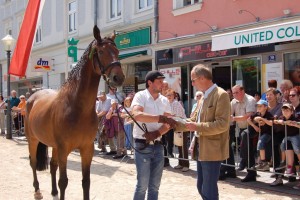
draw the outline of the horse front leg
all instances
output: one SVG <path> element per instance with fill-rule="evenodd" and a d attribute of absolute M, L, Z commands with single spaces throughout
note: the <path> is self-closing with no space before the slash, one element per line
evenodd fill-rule
<path fill-rule="evenodd" d="M 58 185 L 60 189 L 60 200 L 64 200 L 65 198 L 65 191 L 68 184 L 67 171 L 66 166 L 67 168 L 67 158 L 68 154 L 67 152 L 60 149 L 57 149 L 58 157 L 59 174 L 59 178 Z"/>
<path fill-rule="evenodd" d="M 90 145 L 82 148 L 80 148 L 81 161 L 82 165 L 82 177 L 83 175 L 82 184 L 84 200 L 89 200 L 90 184 L 90 169 L 93 156 L 94 152 L 94 145 L 92 142 Z"/>
<path fill-rule="evenodd" d="M 56 181 L 56 173 L 58 166 L 57 150 L 58 149 L 54 148 L 52 150 L 52 157 L 50 163 L 50 171 L 51 175 L 52 189 L 51 194 L 52 196 L 56 196 L 58 193 Z"/>

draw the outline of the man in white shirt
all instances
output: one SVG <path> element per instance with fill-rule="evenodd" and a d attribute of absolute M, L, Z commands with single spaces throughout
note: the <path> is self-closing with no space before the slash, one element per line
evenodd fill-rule
<path fill-rule="evenodd" d="M 163 146 L 161 142 L 161 135 L 165 134 L 170 128 L 167 124 L 174 126 L 176 122 L 172 119 L 165 116 L 171 114 L 171 107 L 167 98 L 160 94 L 162 88 L 164 76 L 160 71 L 149 71 L 145 77 L 146 85 L 146 89 L 135 94 L 131 107 L 135 120 L 139 123 L 140 127 L 136 124 L 134 124 L 133 133 L 135 151 L 135 161 L 137 172 L 137 183 L 133 200 L 140 200 L 145 199 L 145 194 L 148 189 L 148 199 L 154 200 L 158 200 L 158 193 L 162 175 L 164 163 L 164 157 Z"/>

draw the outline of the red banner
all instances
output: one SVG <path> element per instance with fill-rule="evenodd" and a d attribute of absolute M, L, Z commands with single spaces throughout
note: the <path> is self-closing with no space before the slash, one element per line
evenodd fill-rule
<path fill-rule="evenodd" d="M 19 35 L 13 55 L 11 62 L 10 67 L 9 73 L 13 75 L 20 76 L 24 76 L 26 72 L 27 67 L 29 58 L 29 56 L 31 52 L 32 45 L 35 34 L 36 28 L 39 12 L 41 0 L 29 0 L 28 3 L 25 13 L 23 21 Z"/>

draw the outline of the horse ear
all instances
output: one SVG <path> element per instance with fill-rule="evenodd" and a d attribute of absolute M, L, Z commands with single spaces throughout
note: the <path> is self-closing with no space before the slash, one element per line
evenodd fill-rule
<path fill-rule="evenodd" d="M 102 39 L 101 38 L 100 31 L 98 27 L 97 26 L 96 24 L 93 29 L 94 38 L 98 41 L 101 42 Z"/>
<path fill-rule="evenodd" d="M 114 29 L 113 33 L 112 33 L 110 38 L 113 40 L 115 40 L 116 36 L 116 31 Z"/>

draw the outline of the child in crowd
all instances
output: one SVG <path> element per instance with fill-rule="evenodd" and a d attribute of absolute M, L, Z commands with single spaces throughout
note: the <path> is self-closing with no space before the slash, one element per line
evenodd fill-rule
<path fill-rule="evenodd" d="M 292 175 L 294 174 L 293 170 L 294 156 L 294 151 L 300 161 L 300 142 L 299 127 L 300 129 L 299 121 L 294 115 L 294 109 L 292 105 L 287 103 L 282 106 L 282 116 L 280 116 L 278 120 L 274 120 L 274 124 L 286 125 L 286 136 L 284 140 L 282 141 L 281 146 L 281 151 L 286 153 L 286 158 L 287 163 L 286 174 L 288 175 Z M 288 141 L 292 144 L 293 150 L 288 150 L 287 147 L 287 143 Z M 281 165 L 286 165 L 284 159 L 282 162 L 281 160 Z M 300 183 L 299 185 L 293 188 L 300 189 Z"/>
<path fill-rule="evenodd" d="M 259 140 L 257 145 L 257 149 L 259 152 L 260 156 L 260 160 L 259 164 L 254 167 L 259 171 L 269 171 L 269 165 L 267 161 L 266 160 L 266 155 L 265 150 L 268 144 L 271 140 L 272 125 L 273 115 L 269 112 L 266 110 L 268 109 L 268 105 L 267 101 L 264 100 L 260 100 L 256 103 L 257 107 L 257 112 L 255 113 L 247 120 L 250 126 L 252 126 L 255 130 L 255 131 L 260 133 L 260 135 Z"/>
<path fill-rule="evenodd" d="M 124 118 L 124 128 L 126 136 L 125 139 L 125 147 L 129 150 L 131 150 L 132 140 L 132 134 L 133 122 L 129 115 L 128 114 L 125 110 L 125 107 L 129 114 L 133 114 L 131 112 L 131 107 L 132 99 L 134 99 L 130 96 L 128 97 L 126 97 L 124 101 L 124 108 L 121 112 L 121 117 Z"/>

